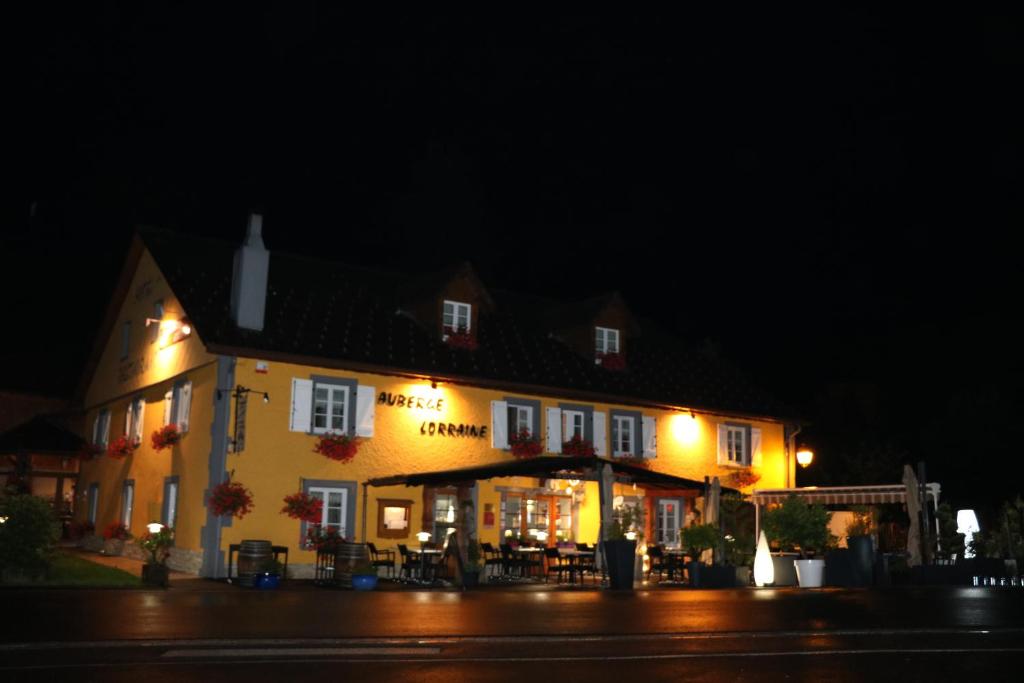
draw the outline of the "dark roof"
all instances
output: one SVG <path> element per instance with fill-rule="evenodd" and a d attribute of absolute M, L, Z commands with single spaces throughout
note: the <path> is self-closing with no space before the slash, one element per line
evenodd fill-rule
<path fill-rule="evenodd" d="M 705 483 L 651 470 L 644 467 L 612 459 L 583 456 L 542 456 L 540 457 L 512 460 L 480 466 L 438 471 L 387 476 L 368 480 L 366 484 L 373 486 L 391 486 L 395 485 L 418 486 L 450 486 L 498 477 L 523 476 L 527 477 L 596 480 L 599 476 L 597 465 L 610 464 L 614 473 L 622 479 L 649 487 L 660 488 L 702 490 Z M 736 492 L 732 489 L 721 487 L 723 492 Z"/>
<path fill-rule="evenodd" d="M 627 371 L 606 370 L 557 339 L 550 326 L 551 312 L 567 304 L 506 291 L 489 290 L 495 304 L 493 312 L 480 311 L 476 351 L 453 350 L 402 309 L 410 276 L 273 251 L 271 255 L 264 331 L 242 330 L 231 322 L 229 301 L 235 245 L 162 230 L 144 229 L 139 232 L 204 343 L 222 353 L 233 349 L 245 355 L 310 360 L 312 365 L 327 362 L 446 378 L 458 378 L 509 387 L 531 387 L 612 402 L 649 403 L 776 418 L 793 414 L 743 377 L 735 368 L 710 354 L 689 348 L 644 322 L 642 333 L 626 345 Z M 607 297 L 582 303 L 581 307 L 596 310 Z"/>
<path fill-rule="evenodd" d="M 53 416 L 37 416 L 1 434 L 0 435 L 0 454 L 35 453 L 79 453 L 86 444 L 84 440 L 65 426 L 60 418 Z"/>

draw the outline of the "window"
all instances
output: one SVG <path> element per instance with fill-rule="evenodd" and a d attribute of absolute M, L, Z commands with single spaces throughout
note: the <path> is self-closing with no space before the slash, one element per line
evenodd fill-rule
<path fill-rule="evenodd" d="M 621 457 L 624 456 L 633 456 L 637 455 L 634 444 L 635 432 L 635 418 L 631 416 L 612 414 L 612 422 L 613 456 Z"/>
<path fill-rule="evenodd" d="M 410 532 L 411 506 L 413 501 L 393 499 L 378 499 L 378 522 L 377 537 L 382 538 L 408 538 Z"/>
<path fill-rule="evenodd" d="M 109 409 L 101 409 L 94 421 L 94 426 L 92 438 L 92 443 L 98 447 L 104 449 L 108 446 L 109 438 L 110 413 Z"/>
<path fill-rule="evenodd" d="M 98 483 L 90 483 L 88 490 L 88 496 L 87 500 L 88 508 L 87 514 L 89 523 L 95 527 L 98 514 L 98 491 L 99 487 Z"/>
<path fill-rule="evenodd" d="M 655 528 L 656 543 L 671 547 L 678 547 L 682 504 L 682 500 L 673 498 L 662 498 L 657 501 Z"/>
<path fill-rule="evenodd" d="M 471 304 L 447 300 L 443 301 L 443 313 L 442 324 L 446 339 L 449 331 L 461 331 L 468 332 L 471 328 Z"/>
<path fill-rule="evenodd" d="M 528 433 L 533 434 L 533 408 L 529 406 L 510 405 L 508 409 L 509 419 L 509 435 L 516 435 L 525 429 Z"/>
<path fill-rule="evenodd" d="M 120 358 L 121 360 L 128 359 L 131 333 L 131 321 L 124 321 L 122 328 L 121 339 Z"/>
<path fill-rule="evenodd" d="M 748 451 L 746 447 L 747 441 L 747 428 L 742 426 L 730 425 L 726 425 L 726 453 L 728 461 L 735 464 L 749 464 Z"/>
<path fill-rule="evenodd" d="M 546 543 L 552 544 L 558 540 L 569 540 L 572 535 L 572 498 L 565 496 L 557 496 L 533 495 L 509 492 L 502 494 L 501 536 L 502 542 L 514 538 L 534 540 L 537 534 L 542 532 L 547 534 Z"/>
<path fill-rule="evenodd" d="M 164 497 L 162 511 L 162 523 L 166 526 L 173 529 L 176 525 L 176 516 L 179 481 L 177 476 L 165 478 L 164 487 Z"/>
<path fill-rule="evenodd" d="M 445 541 L 448 535 L 456 530 L 455 525 L 458 505 L 456 493 L 438 493 L 435 497 L 432 534 L 431 541 L 441 544 Z"/>
<path fill-rule="evenodd" d="M 333 432 L 348 433 L 346 418 L 349 412 L 349 387 L 342 385 L 333 385 L 316 383 L 314 387 L 313 418 L 313 433 Z"/>
<path fill-rule="evenodd" d="M 584 422 L 585 416 L 582 411 L 568 410 L 562 410 L 562 441 L 569 441 L 577 436 L 581 440 L 585 439 L 585 433 Z"/>
<path fill-rule="evenodd" d="M 141 443 L 143 430 L 143 416 L 145 400 L 141 398 L 137 398 L 132 400 L 127 409 L 126 422 L 126 436 L 137 444 Z"/>
<path fill-rule="evenodd" d="M 339 536 L 347 537 L 348 488 L 334 488 L 323 486 L 311 486 L 307 489 L 309 495 L 324 502 L 320 524 L 324 529 L 331 528 L 335 529 Z"/>
<path fill-rule="evenodd" d="M 147 321 L 147 325 L 149 341 L 151 343 L 156 342 L 159 338 L 161 325 L 160 324 L 164 316 L 164 305 L 162 300 L 157 300 L 154 304 L 152 318 L 155 322 Z"/>
<path fill-rule="evenodd" d="M 188 431 L 190 410 L 192 383 L 188 381 L 176 383 L 172 389 L 165 394 L 165 403 L 164 424 L 176 424 L 179 431 L 183 433 Z"/>
<path fill-rule="evenodd" d="M 595 351 L 599 354 L 619 353 L 619 330 L 611 328 L 596 327 Z"/>
<path fill-rule="evenodd" d="M 134 480 L 126 480 L 123 485 L 121 507 L 121 524 L 125 527 L 130 529 L 131 525 L 132 515 L 134 503 L 134 497 L 135 485 Z"/>

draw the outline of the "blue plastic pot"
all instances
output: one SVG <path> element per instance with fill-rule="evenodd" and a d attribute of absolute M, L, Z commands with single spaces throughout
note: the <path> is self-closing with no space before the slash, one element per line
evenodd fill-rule
<path fill-rule="evenodd" d="M 369 591 L 376 588 L 378 579 L 377 575 L 352 575 L 352 585 L 355 590 Z"/>
<path fill-rule="evenodd" d="M 264 573 L 263 574 L 256 576 L 255 587 L 259 589 L 276 589 L 279 587 L 280 577 L 278 574 Z"/>

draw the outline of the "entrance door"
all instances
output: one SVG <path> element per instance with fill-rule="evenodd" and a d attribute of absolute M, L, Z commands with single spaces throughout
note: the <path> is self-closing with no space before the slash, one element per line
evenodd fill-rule
<path fill-rule="evenodd" d="M 675 498 L 659 498 L 657 501 L 655 531 L 656 542 L 667 547 L 679 547 L 679 533 L 681 518 L 682 500 Z"/>

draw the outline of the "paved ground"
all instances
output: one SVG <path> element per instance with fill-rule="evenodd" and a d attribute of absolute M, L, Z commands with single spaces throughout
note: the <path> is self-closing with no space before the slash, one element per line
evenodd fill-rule
<path fill-rule="evenodd" d="M 828 680 L 1020 680 L 1024 661 L 1024 588 L 901 588 L 878 590 L 759 589 L 711 591 L 675 589 L 629 591 L 488 589 L 479 591 L 385 591 L 358 593 L 295 584 L 285 591 L 256 591 L 195 579 L 172 584 L 171 590 L 2 590 L 0 599 L 6 619 L 0 620 L 0 680 L 147 680 L 283 681 L 312 676 L 346 680 L 489 681 L 552 677 L 568 680 L 781 680 L 797 678 Z"/>

